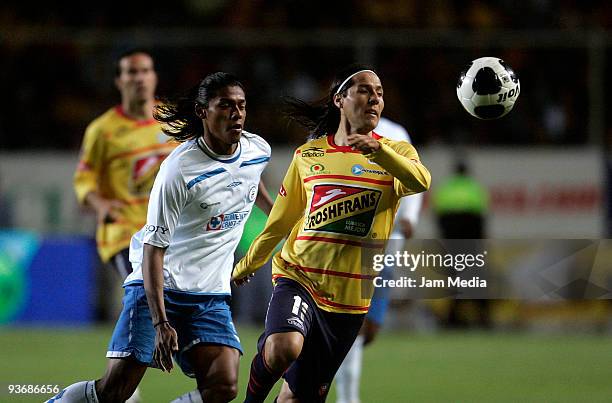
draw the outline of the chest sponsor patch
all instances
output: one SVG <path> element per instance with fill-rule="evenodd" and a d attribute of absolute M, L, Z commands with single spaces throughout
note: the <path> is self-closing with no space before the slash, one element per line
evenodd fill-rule
<path fill-rule="evenodd" d="M 211 217 L 207 225 L 206 230 L 210 231 L 223 230 L 230 229 L 237 226 L 242 223 L 249 213 L 248 211 L 239 211 L 231 213 L 223 214 L 217 216 Z"/>
<path fill-rule="evenodd" d="M 162 162 L 167 156 L 167 154 L 155 154 L 140 158 L 134 161 L 131 168 L 131 172 L 129 186 L 131 193 L 135 195 L 148 195 L 152 187 L 155 178 Z"/>
<path fill-rule="evenodd" d="M 331 184 L 323 184 L 314 186 L 312 201 L 304 227 L 304 231 L 321 231 L 360 236 L 366 236 L 370 230 L 382 192 L 380 190 L 351 186 Z"/>

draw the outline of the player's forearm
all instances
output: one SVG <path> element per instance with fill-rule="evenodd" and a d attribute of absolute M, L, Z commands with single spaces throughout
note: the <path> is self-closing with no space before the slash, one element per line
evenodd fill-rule
<path fill-rule="evenodd" d="M 269 215 L 271 211 L 274 202 L 270 196 L 263 181 L 260 181 L 259 184 L 257 197 L 255 203 L 266 215 Z"/>
<path fill-rule="evenodd" d="M 144 244 L 143 251 L 143 276 L 144 286 L 151 315 L 153 324 L 157 324 L 161 321 L 167 320 L 165 310 L 163 295 L 163 260 L 166 249 L 147 244 Z"/>
<path fill-rule="evenodd" d="M 370 154 L 366 155 L 367 158 L 377 163 L 398 180 L 406 187 L 416 193 L 420 193 L 429 189 L 431 182 L 431 175 L 427 168 L 419 162 L 399 154 L 387 145 L 381 144 L 380 149 Z"/>
<path fill-rule="evenodd" d="M 233 279 L 239 279 L 255 272 L 269 260 L 279 242 L 284 238 L 284 234 L 266 232 L 265 229 L 255 240 L 244 257 L 238 263 L 235 267 L 232 275 Z"/>

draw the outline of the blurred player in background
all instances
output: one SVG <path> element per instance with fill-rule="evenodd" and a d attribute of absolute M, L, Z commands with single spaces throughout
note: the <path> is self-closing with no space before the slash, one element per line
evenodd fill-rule
<path fill-rule="evenodd" d="M 359 388 L 361 374 L 363 347 L 373 341 L 377 335 L 383 322 L 389 303 L 389 288 L 376 288 L 370 307 L 358 336 L 335 376 L 336 386 L 337 403 L 360 403 Z M 401 198 L 400 203 L 395 219 L 392 233 L 389 239 L 394 240 L 388 247 L 393 248 L 399 247 L 400 240 L 411 239 L 418 221 L 423 199 L 423 193 L 412 195 Z M 410 136 L 404 127 L 381 116 L 379 123 L 374 132 L 382 136 L 393 140 L 411 142 Z M 387 268 L 380 274 L 386 277 L 394 277 Z M 388 248 L 386 254 L 395 253 Z"/>
<path fill-rule="evenodd" d="M 153 109 L 155 105 L 155 92 L 158 80 L 152 56 L 144 50 L 131 50 L 118 57 L 116 68 L 115 84 L 121 95 L 121 104 L 112 108 L 96 119 L 87 127 L 82 145 L 79 163 L 74 176 L 74 186 L 79 202 L 94 209 L 97 214 L 97 225 L 96 238 L 99 255 L 104 263 L 109 263 L 124 280 L 132 270 L 129 260 L 130 239 L 145 223 L 149 194 L 161 163 L 177 144 L 162 132 L 160 125 L 153 117 Z"/>
<path fill-rule="evenodd" d="M 113 268 L 123 281 L 133 270 L 129 260 L 130 238 L 145 224 L 148 199 L 156 175 L 162 162 L 178 143 L 171 141 L 162 131 L 160 125 L 153 117 L 153 109 L 155 105 L 155 93 L 158 80 L 153 58 L 147 51 L 135 49 L 125 52 L 117 58 L 115 69 L 115 85 L 121 96 L 121 103 L 97 118 L 87 127 L 82 144 L 80 158 L 74 177 L 74 186 L 79 203 L 94 209 L 97 216 L 96 242 L 99 255 L 103 263 Z M 103 273 L 99 285 L 99 305 L 103 317 L 116 315 L 118 308 L 106 289 L 107 273 Z M 138 391 L 130 401 L 139 401 Z"/>
<path fill-rule="evenodd" d="M 459 239 L 465 240 L 463 248 L 467 247 L 475 251 L 482 250 L 478 245 L 480 240 L 486 238 L 486 218 L 488 210 L 488 202 L 489 196 L 486 188 L 482 185 L 471 175 L 467 162 L 461 159 L 456 161 L 453 174 L 448 178 L 442 181 L 432 192 L 432 208 L 437 218 L 438 228 L 442 239 L 454 240 Z M 472 305 L 476 306 L 477 325 L 487 329 L 490 325 L 489 300 L 484 298 L 473 300 L 451 298 L 445 324 L 450 327 L 463 327 L 469 325 L 462 311 Z M 449 243 L 450 248 L 458 244 Z"/>
<path fill-rule="evenodd" d="M 425 191 L 429 187 L 430 173 L 419 161 L 417 151 L 408 143 L 385 139 L 372 132 L 378 124 L 384 105 L 382 84 L 376 73 L 367 67 L 351 66 L 337 75 L 326 98 L 319 103 L 311 104 L 292 98 L 288 99 L 289 116 L 310 130 L 313 140 L 299 147 L 296 151 L 264 229 L 234 270 L 233 277 L 238 284 L 242 283 L 269 259 L 280 240 L 288 237 L 282 249 L 273 259 L 273 278 L 275 283 L 266 318 L 265 330 L 258 343 L 258 352 L 252 362 L 245 402 L 263 402 L 272 387 L 281 376 L 285 379 L 277 402 L 316 402 L 325 400 L 334 375 L 357 336 L 369 307 L 372 289 L 373 270 L 362 262 L 362 252 L 366 250 L 380 251 L 391 232 L 394 216 L 400 197 Z"/>
<path fill-rule="evenodd" d="M 163 163 L 153 186 L 145 225 L 132 239 L 129 255 L 135 269 L 125 280 L 124 306 L 108 347 L 108 365 L 105 375 L 97 381 L 84 381 L 69 386 L 50 401 L 61 402 L 123 402 L 132 394 L 149 365 L 169 372 L 173 367 L 173 356 L 185 374 L 196 379 L 201 402 L 227 402 L 235 398 L 241 345 L 232 321 L 228 303 L 234 252 L 239 241 L 247 218 L 256 199 L 261 173 L 269 161 L 270 147 L 260 136 L 243 131 L 246 114 L 246 100 L 242 84 L 234 77 L 225 73 L 215 73 L 208 76 L 185 97 L 159 105 L 154 116 L 162 123 L 167 134 L 182 142 Z"/>

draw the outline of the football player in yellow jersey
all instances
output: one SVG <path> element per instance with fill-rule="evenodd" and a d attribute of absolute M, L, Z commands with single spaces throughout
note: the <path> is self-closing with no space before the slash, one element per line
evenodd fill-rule
<path fill-rule="evenodd" d="M 103 262 L 110 262 L 123 279 L 132 271 L 128 256 L 130 239 L 145 223 L 149 194 L 161 163 L 177 144 L 164 134 L 159 123 L 153 119 L 157 78 L 152 56 L 144 50 L 132 50 L 121 55 L 117 61 L 115 84 L 121 95 L 121 103 L 98 117 L 87 127 L 83 141 L 79 163 L 74 176 L 74 185 L 79 202 L 94 209 L 97 214 L 97 225 L 96 238 L 99 254 Z"/>
<path fill-rule="evenodd" d="M 375 71 L 363 66 L 351 66 L 337 75 L 327 98 L 318 103 L 311 104 L 295 99 L 288 99 L 289 116 L 309 129 L 313 139 L 296 150 L 263 232 L 256 239 L 245 256 L 234 268 L 233 277 L 237 284 L 242 284 L 269 259 L 279 241 L 287 238 L 282 250 L 273 257 L 272 272 L 275 283 L 266 318 L 265 330 L 258 344 L 258 353 L 252 361 L 246 402 L 263 402 L 273 385 L 282 375 L 285 381 L 277 402 L 317 402 L 325 400 L 335 373 L 355 340 L 369 306 L 373 290 L 372 281 L 376 274 L 367 263 L 368 254 L 382 252 L 392 229 L 395 214 L 401 197 L 425 191 L 430 187 L 430 172 L 421 164 L 415 148 L 406 142 L 387 139 L 374 133 L 384 107 L 383 87 Z"/>

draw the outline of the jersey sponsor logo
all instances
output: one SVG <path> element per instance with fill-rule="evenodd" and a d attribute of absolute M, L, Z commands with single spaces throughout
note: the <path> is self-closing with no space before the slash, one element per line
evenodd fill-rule
<path fill-rule="evenodd" d="M 211 217 L 207 225 L 206 230 L 211 231 L 231 229 L 241 224 L 248 215 L 250 213 L 247 211 L 240 211 L 231 213 L 222 214 L 218 216 Z"/>
<path fill-rule="evenodd" d="M 318 392 L 320 397 L 326 396 L 329 390 L 329 383 L 324 383 L 326 384 L 321 384 Z"/>
<path fill-rule="evenodd" d="M 314 173 L 319 173 L 325 170 L 325 168 L 323 164 L 321 164 L 317 163 L 310 166 L 310 171 Z"/>
<path fill-rule="evenodd" d="M 233 188 L 238 186 L 242 184 L 242 182 L 240 181 L 235 181 L 231 183 L 226 186 L 228 188 Z"/>
<path fill-rule="evenodd" d="M 165 234 L 168 230 L 168 228 L 161 226 L 149 224 L 145 226 L 146 232 L 152 232 L 156 233 L 160 232 L 161 234 Z"/>
<path fill-rule="evenodd" d="M 304 176 L 310 177 L 309 176 L 325 174 L 329 174 L 332 172 L 331 171 L 325 169 L 325 165 L 318 163 L 310 166 L 310 173 L 308 173 Z"/>
<path fill-rule="evenodd" d="M 359 236 L 366 236 L 371 227 L 382 192 L 380 190 L 336 184 L 323 184 L 314 186 L 311 204 L 304 226 L 304 231 L 319 231 L 336 233 Z"/>
<path fill-rule="evenodd" d="M 322 157 L 326 154 L 325 153 L 324 149 L 317 147 L 311 147 L 300 151 L 301 152 L 301 156 L 304 157 Z"/>
<path fill-rule="evenodd" d="M 305 330 L 303 320 L 297 317 L 290 317 L 292 318 L 288 318 L 287 321 L 289 324 L 297 327 L 303 331 Z"/>
<path fill-rule="evenodd" d="M 281 186 L 279 190 L 279 195 L 283 197 L 286 197 L 287 196 L 287 192 L 285 188 L 284 189 L 284 185 L 281 184 Z"/>
<path fill-rule="evenodd" d="M 365 173 L 380 175 L 389 175 L 386 171 L 376 170 L 364 168 L 361 164 L 356 164 L 352 166 L 351 170 L 352 174 L 359 176 Z"/>
<path fill-rule="evenodd" d="M 220 204 L 220 202 L 216 202 L 212 203 L 202 202 L 201 204 L 200 202 L 200 206 L 203 210 L 207 210 L 210 207 L 215 206 Z"/>
<path fill-rule="evenodd" d="M 168 154 L 161 153 L 163 154 L 152 154 L 135 160 L 132 165 L 129 186 L 130 192 L 134 195 L 139 195 L 148 196 L 153 185 L 153 182 L 161 164 Z"/>
<path fill-rule="evenodd" d="M 258 186 L 254 184 L 252 184 L 249 188 L 248 196 L 248 200 L 252 202 L 256 199 L 257 194 Z"/>

